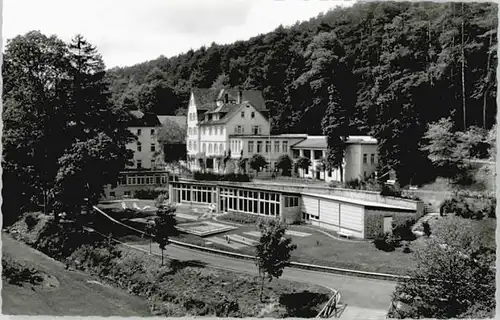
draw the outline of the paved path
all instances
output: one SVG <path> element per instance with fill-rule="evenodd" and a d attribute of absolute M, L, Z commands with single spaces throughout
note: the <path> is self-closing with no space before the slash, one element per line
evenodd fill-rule
<path fill-rule="evenodd" d="M 373 309 L 386 312 L 389 306 L 392 292 L 394 291 L 395 286 L 394 282 L 332 274 L 306 270 L 291 268 L 287 268 L 283 274 L 282 279 L 317 285 L 326 286 L 340 291 L 342 295 L 342 299 L 344 303 L 358 308 Z M 180 260 L 196 260 L 204 262 L 209 266 L 233 271 L 249 273 L 257 275 L 257 269 L 253 261 L 241 260 L 186 248 L 171 244 L 166 249 L 165 254 L 172 258 Z M 149 244 L 143 245 L 131 243 L 128 244 L 149 251 Z M 154 252 L 161 253 L 157 246 L 153 246 Z"/>

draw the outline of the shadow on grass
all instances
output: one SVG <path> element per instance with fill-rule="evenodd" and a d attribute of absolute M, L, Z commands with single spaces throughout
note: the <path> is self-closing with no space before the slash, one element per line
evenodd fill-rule
<path fill-rule="evenodd" d="M 167 273 L 172 275 L 183 269 L 188 267 L 195 268 L 204 268 L 207 264 L 203 262 L 198 260 L 187 260 L 183 261 L 175 259 L 171 259 L 169 265 L 170 269 L 171 270 Z"/>
<path fill-rule="evenodd" d="M 312 318 L 316 317 L 321 310 L 325 303 L 329 300 L 330 296 L 326 294 L 322 293 L 318 293 L 312 292 L 306 290 L 306 291 L 284 294 L 281 295 L 279 300 L 280 304 L 286 308 L 286 312 L 285 317 Z"/>

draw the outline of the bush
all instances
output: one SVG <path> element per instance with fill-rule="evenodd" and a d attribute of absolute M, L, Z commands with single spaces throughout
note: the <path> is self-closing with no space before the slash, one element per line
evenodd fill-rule
<path fill-rule="evenodd" d="M 415 220 L 412 218 L 408 219 L 408 218 L 399 221 L 394 219 L 392 229 L 392 234 L 396 237 L 406 241 L 412 241 L 416 239 L 416 237 L 412 231 L 412 227 L 415 223 Z"/>
<path fill-rule="evenodd" d="M 423 226 L 423 230 L 424 234 L 428 237 L 430 237 L 431 233 L 431 228 L 429 222 L 425 221 L 424 221 L 422 225 Z"/>
<path fill-rule="evenodd" d="M 155 199 L 161 194 L 163 194 L 164 193 L 160 190 L 152 189 L 142 189 L 134 191 L 134 198 L 150 200 L 154 200 Z"/>
<path fill-rule="evenodd" d="M 401 191 L 397 190 L 393 187 L 387 185 L 383 185 L 381 189 L 380 195 L 385 196 L 398 197 L 402 197 Z"/>
<path fill-rule="evenodd" d="M 251 180 L 250 175 L 238 173 L 220 174 L 209 172 L 201 172 L 197 171 L 193 173 L 193 179 L 201 181 L 223 181 L 246 182 L 250 182 Z"/>
<path fill-rule="evenodd" d="M 35 217 L 33 213 L 29 213 L 25 216 L 24 220 L 28 228 L 28 230 L 32 230 L 38 223 L 38 221 L 37 217 Z"/>
<path fill-rule="evenodd" d="M 376 248 L 383 251 L 388 252 L 394 251 L 397 243 L 397 237 L 392 236 L 390 233 L 386 232 L 387 233 L 382 233 L 378 235 L 375 238 L 373 242 Z"/>
<path fill-rule="evenodd" d="M 17 261 L 13 260 L 11 257 L 3 256 L 2 259 L 2 278 L 6 279 L 8 283 L 16 285 L 21 285 L 24 283 L 37 284 L 43 281 L 43 277 L 39 274 L 38 270 L 37 270 L 30 266 L 27 266 L 25 262 Z"/>
<path fill-rule="evenodd" d="M 243 224 L 256 224 L 260 221 L 264 219 L 275 219 L 272 217 L 266 217 L 249 214 L 243 213 L 228 213 L 217 219 L 222 220 L 231 221 L 233 222 Z"/>
<path fill-rule="evenodd" d="M 480 220 L 487 217 L 495 218 L 496 202 L 496 198 L 488 195 L 469 194 L 469 196 L 461 194 L 456 194 L 453 198 L 445 200 L 441 206 L 440 210 L 441 214 L 452 213 L 458 216 L 464 218 Z"/>

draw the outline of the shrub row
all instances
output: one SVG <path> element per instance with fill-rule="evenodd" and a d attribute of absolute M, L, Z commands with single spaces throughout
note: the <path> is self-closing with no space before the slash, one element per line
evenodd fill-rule
<path fill-rule="evenodd" d="M 495 210 L 496 212 L 496 198 L 487 196 L 477 197 L 467 197 L 456 195 L 453 198 L 445 200 L 441 206 L 440 213 L 443 214 L 452 213 L 460 217 L 464 218 L 480 220 L 486 217 L 492 218 L 496 218 Z"/>
<path fill-rule="evenodd" d="M 162 188 L 158 188 L 156 189 L 142 189 L 134 191 L 134 198 L 150 200 L 152 200 L 156 199 L 159 195 L 163 194 L 167 194 L 168 196 L 168 189 Z"/>
<path fill-rule="evenodd" d="M 2 278 L 6 280 L 9 284 L 20 285 L 23 283 L 37 284 L 43 281 L 43 277 L 39 274 L 38 270 L 34 269 L 32 266 L 28 266 L 25 261 L 17 261 L 8 256 L 3 255 L 2 260 Z"/>
<path fill-rule="evenodd" d="M 193 173 L 193 179 L 201 181 L 223 181 L 246 182 L 250 182 L 251 180 L 250 176 L 246 174 L 235 173 L 225 174 L 221 174 L 209 172 L 201 172 L 197 171 Z"/>
<path fill-rule="evenodd" d="M 260 221 L 264 219 L 274 219 L 274 217 L 266 217 L 249 214 L 231 212 L 220 217 L 219 220 L 223 220 L 242 224 L 256 224 Z"/>

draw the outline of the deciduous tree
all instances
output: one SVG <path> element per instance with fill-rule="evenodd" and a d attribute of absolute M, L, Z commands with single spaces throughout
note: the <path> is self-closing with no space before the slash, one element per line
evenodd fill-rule
<path fill-rule="evenodd" d="M 493 316 L 495 308 L 495 288 L 494 249 L 489 247 L 483 242 L 479 233 L 466 219 L 448 217 L 440 220 L 439 224 L 434 229 L 430 238 L 425 239 L 425 245 L 416 249 L 416 268 L 410 273 L 410 279 L 399 283 L 393 296 L 393 303 L 400 306 L 391 312 L 393 317 L 400 318 L 476 318 L 489 317 Z"/>
<path fill-rule="evenodd" d="M 296 245 L 291 243 L 291 238 L 285 238 L 286 226 L 283 222 L 273 219 L 271 220 L 264 220 L 260 221 L 258 226 L 261 232 L 261 236 L 259 242 L 256 246 L 256 262 L 261 280 L 260 299 L 262 302 L 263 296 L 264 282 L 267 277 L 269 283 L 274 278 L 279 278 L 283 273 L 284 268 L 289 265 L 292 251 L 296 249 Z"/>
<path fill-rule="evenodd" d="M 175 216 L 176 208 L 173 204 L 156 201 L 157 209 L 157 216 L 154 221 L 155 221 L 154 230 L 154 235 L 153 240 L 158 243 L 161 253 L 162 260 L 161 261 L 161 266 L 164 262 L 164 251 L 169 242 L 169 238 L 177 233 Z"/>

